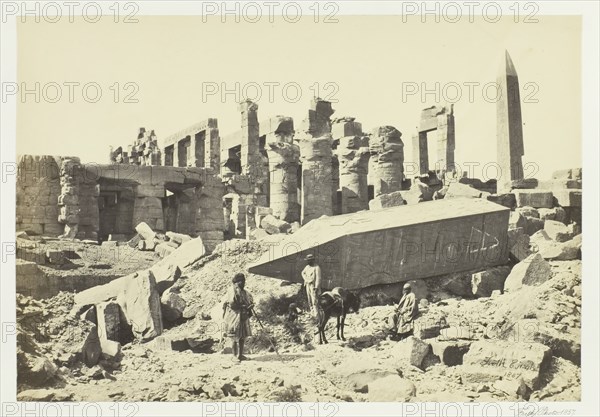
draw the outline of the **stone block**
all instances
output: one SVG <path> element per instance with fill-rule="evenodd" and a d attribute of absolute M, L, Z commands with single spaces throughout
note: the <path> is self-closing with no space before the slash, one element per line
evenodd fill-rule
<path fill-rule="evenodd" d="M 555 207 L 551 209 L 544 208 L 538 209 L 539 218 L 544 221 L 548 220 L 552 220 L 560 222 L 565 222 L 566 218 L 566 212 L 564 208 L 560 207 Z"/>
<path fill-rule="evenodd" d="M 140 240 L 137 242 L 137 246 L 138 250 L 145 251 L 154 251 L 157 245 L 158 245 L 158 241 L 157 240 L 149 241 L 144 240 Z"/>
<path fill-rule="evenodd" d="M 287 233 L 291 228 L 290 224 L 282 220 L 276 218 L 272 215 L 266 215 L 262 220 L 260 224 L 261 228 L 265 230 L 266 232 L 270 234 Z"/>
<path fill-rule="evenodd" d="M 547 281 L 547 280 L 551 278 L 551 268 L 548 262 L 538 253 L 534 253 L 524 260 L 514 266 L 504 284 L 504 292 L 513 292 L 518 290 L 524 286 L 535 286 Z"/>
<path fill-rule="evenodd" d="M 404 200 L 400 191 L 396 191 L 391 193 L 386 194 L 382 194 L 369 201 L 369 210 L 375 210 L 390 207 L 402 206 L 406 204 L 406 201 Z"/>
<path fill-rule="evenodd" d="M 554 206 L 553 201 L 553 193 L 550 191 L 518 189 L 520 190 L 513 190 L 513 194 L 515 194 L 518 208 L 519 207 L 529 206 L 535 208 L 551 208 Z"/>
<path fill-rule="evenodd" d="M 107 302 L 103 302 L 96 305 L 97 314 L 98 334 L 101 340 L 107 340 L 118 341 L 120 340 L 119 331 L 121 323 L 120 322 L 120 307 L 116 302 L 111 301 Z"/>
<path fill-rule="evenodd" d="M 102 356 L 107 360 L 118 360 L 121 353 L 121 344 L 115 341 L 106 339 L 100 339 L 100 341 Z"/>
<path fill-rule="evenodd" d="M 511 209 L 515 209 L 517 204 L 515 195 L 511 193 L 507 193 L 505 194 L 493 194 L 486 197 L 488 201 L 495 202 L 493 203 L 499 204 Z"/>
<path fill-rule="evenodd" d="M 175 242 L 178 246 L 192 239 L 192 237 L 186 234 L 177 233 L 168 231 L 167 233 L 166 231 L 166 235 L 170 240 L 171 241 Z"/>
<path fill-rule="evenodd" d="M 525 222 L 524 228 L 526 233 L 527 234 L 531 236 L 532 235 L 536 232 L 543 229 L 544 227 L 544 221 L 538 218 L 526 216 L 524 216 Z"/>
<path fill-rule="evenodd" d="M 578 190 L 564 189 L 559 190 L 554 190 L 553 195 L 556 200 L 557 204 L 563 207 L 582 207 L 582 191 Z"/>
<path fill-rule="evenodd" d="M 493 291 L 498 290 L 502 290 L 504 286 L 504 282 L 510 272 L 510 267 L 506 266 L 500 266 L 473 274 L 471 278 L 472 286 L 472 291 L 475 296 L 482 297 L 490 297 Z"/>
<path fill-rule="evenodd" d="M 156 234 L 150 227 L 147 223 L 143 222 L 140 222 L 135 228 L 136 232 L 140 235 L 141 235 L 144 240 L 151 241 L 155 239 L 156 238 Z"/>
<path fill-rule="evenodd" d="M 530 237 L 525 232 L 524 228 L 518 227 L 519 228 L 508 229 L 508 244 L 510 256 L 513 260 L 521 261 L 528 257 L 531 253 L 530 246 Z"/>
<path fill-rule="evenodd" d="M 168 322 L 174 322 L 181 318 L 186 307 L 186 302 L 179 294 L 175 292 L 171 289 L 168 289 L 162 294 L 161 299 L 161 308 L 164 320 Z"/>
<path fill-rule="evenodd" d="M 463 197 L 470 198 L 479 198 L 483 195 L 481 191 L 468 185 L 457 182 L 452 182 L 449 186 L 444 198 L 459 198 Z"/>
<path fill-rule="evenodd" d="M 540 218 L 540 214 L 538 209 L 532 207 L 526 206 L 524 207 L 520 207 L 515 210 L 523 216 L 527 217 Z"/>
<path fill-rule="evenodd" d="M 463 382 L 476 383 L 485 383 L 494 382 L 499 379 L 508 380 L 517 380 L 522 379 L 531 390 L 539 388 L 541 371 L 547 366 L 551 358 L 551 353 L 549 348 L 541 344 L 498 340 L 488 341 L 481 340 L 472 343 L 468 351 L 464 356 L 461 371 Z"/>
<path fill-rule="evenodd" d="M 165 258 L 173 252 L 174 252 L 176 248 L 166 242 L 165 242 L 157 245 L 156 245 L 154 250 L 161 258 Z"/>
<path fill-rule="evenodd" d="M 567 226 L 563 223 L 558 221 L 552 220 L 546 220 L 544 223 L 544 231 L 549 238 L 557 242 L 565 242 L 569 240 L 573 237 L 571 232 Z"/>
<path fill-rule="evenodd" d="M 430 351 L 431 347 L 430 344 L 423 341 L 413 336 L 409 336 L 409 337 L 400 341 L 393 347 L 392 354 L 395 359 L 401 363 L 407 363 L 413 366 L 421 367 L 423 360 Z"/>
<path fill-rule="evenodd" d="M 137 276 L 127 280 L 124 287 L 117 297 L 117 301 L 123 313 L 135 336 L 143 341 L 151 340 L 162 333 L 163 327 L 159 293 L 156 288 L 156 282 L 154 277 L 150 270 L 140 272 Z"/>

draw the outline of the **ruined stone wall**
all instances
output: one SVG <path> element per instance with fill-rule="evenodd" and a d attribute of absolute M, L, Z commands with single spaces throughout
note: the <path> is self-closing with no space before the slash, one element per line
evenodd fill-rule
<path fill-rule="evenodd" d="M 99 213 L 99 204 L 98 200 L 100 188 L 96 178 L 91 176 L 87 175 L 85 170 L 78 169 L 79 195 L 79 209 L 80 207 L 79 219 L 78 238 L 97 240 L 100 222 Z"/>
<path fill-rule="evenodd" d="M 128 164 L 146 166 L 157 166 L 162 164 L 162 153 L 158 144 L 157 138 L 153 130 L 147 131 L 144 127 L 140 127 L 137 138 L 131 144 L 124 147 L 120 146 L 114 150 L 110 148 L 109 159 L 111 163 Z"/>
<path fill-rule="evenodd" d="M 205 248 L 209 251 L 213 251 L 216 246 L 224 240 L 224 235 L 223 198 L 225 191 L 225 187 L 217 175 L 206 177 L 206 181 L 200 188 L 196 190 L 196 212 L 195 233 L 202 238 Z"/>
<path fill-rule="evenodd" d="M 24 155 L 19 159 L 16 186 L 16 227 L 17 231 L 23 230 L 32 234 L 52 236 L 57 236 L 63 233 L 64 228 L 58 221 L 59 210 L 58 205 L 58 198 L 61 192 L 60 177 L 60 170 L 61 158 L 50 156 L 36 156 Z"/>

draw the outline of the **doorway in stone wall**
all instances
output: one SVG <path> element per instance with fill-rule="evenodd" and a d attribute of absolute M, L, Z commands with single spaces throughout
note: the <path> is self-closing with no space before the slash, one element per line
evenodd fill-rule
<path fill-rule="evenodd" d="M 196 213 L 197 209 L 196 198 L 196 185 L 192 184 L 165 184 L 166 196 L 162 199 L 163 213 L 164 217 L 165 231 L 170 231 L 187 234 L 195 234 Z"/>
<path fill-rule="evenodd" d="M 108 187 L 101 187 L 98 199 L 99 217 L 99 230 L 98 234 L 99 240 L 104 241 L 108 240 L 109 235 L 124 235 L 128 238 L 134 231 L 133 217 L 134 207 L 134 195 L 132 190 L 125 189 L 117 190 L 112 190 Z"/>

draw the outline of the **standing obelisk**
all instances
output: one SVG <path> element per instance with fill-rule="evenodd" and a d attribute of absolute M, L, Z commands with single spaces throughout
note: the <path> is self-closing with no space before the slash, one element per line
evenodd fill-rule
<path fill-rule="evenodd" d="M 510 192 L 512 181 L 523 179 L 523 172 L 522 157 L 524 153 L 521 108 L 518 76 L 509 53 L 505 50 L 505 56 L 502 62 L 497 78 L 499 97 L 497 101 L 497 160 L 500 169 L 497 187 L 497 194 Z"/>

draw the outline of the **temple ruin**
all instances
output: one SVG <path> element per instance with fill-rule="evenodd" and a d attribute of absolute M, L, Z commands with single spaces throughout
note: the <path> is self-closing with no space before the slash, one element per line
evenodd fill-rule
<path fill-rule="evenodd" d="M 174 232 L 202 237 L 209 251 L 222 241 L 233 238 L 255 239 L 271 233 L 289 233 L 322 216 L 334 216 L 455 197 L 483 198 L 513 209 L 517 206 L 537 206 L 552 208 L 554 203 L 564 207 L 570 220 L 581 223 L 581 175 L 572 179 L 541 182 L 523 179 L 523 139 L 517 73 L 507 52 L 498 79 L 502 93 L 497 109 L 497 147 L 501 178 L 484 183 L 456 172 L 454 154 L 456 143 L 453 104 L 423 108 L 417 133 L 413 137 L 414 157 L 419 164 L 419 175 L 407 179 L 404 173 L 404 144 L 401 131 L 390 125 L 375 126 L 367 134 L 355 117 L 332 117 L 335 111 L 330 102 L 313 97 L 304 119 L 297 123 L 289 116 L 279 115 L 260 120 L 258 105 L 249 100 L 239 102 L 240 130 L 221 136 L 216 118 L 209 118 L 186 128 L 159 141 L 154 131 L 141 128 L 132 143 L 110 150 L 108 164 L 82 164 L 77 157 L 23 156 L 19 163 L 17 210 L 17 229 L 43 235 L 98 240 L 127 240 L 136 234 L 136 225 L 143 222 L 157 232 Z M 431 168 L 427 140 L 437 140 L 437 160 Z M 435 131 L 435 139 L 427 136 Z"/>

